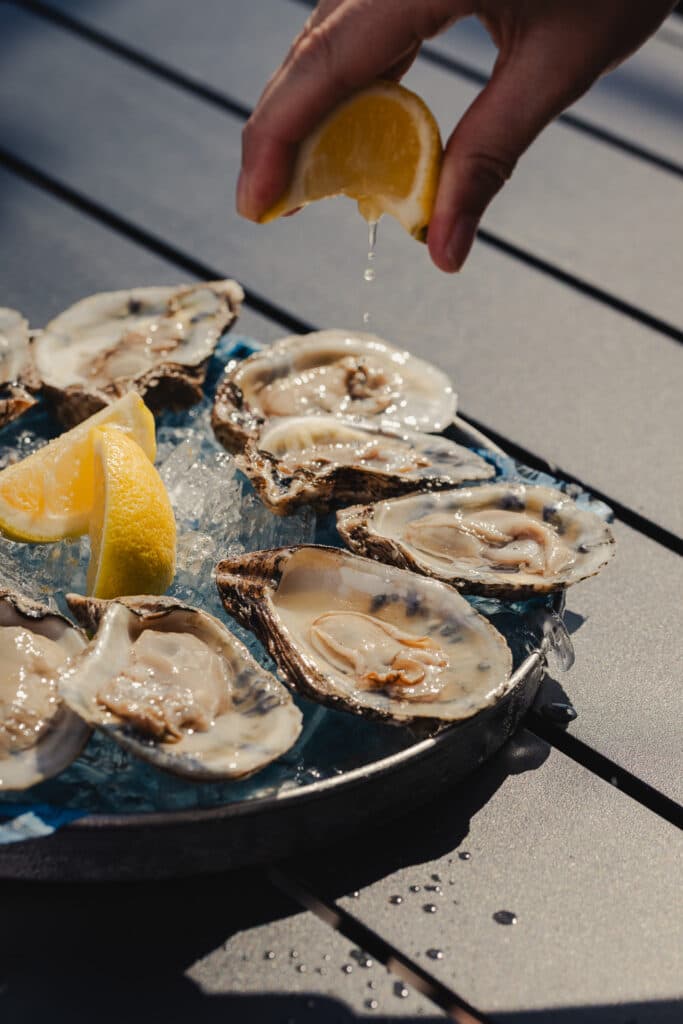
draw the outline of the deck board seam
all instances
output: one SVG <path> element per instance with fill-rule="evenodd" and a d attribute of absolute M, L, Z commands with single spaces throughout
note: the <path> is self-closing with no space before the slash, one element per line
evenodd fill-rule
<path fill-rule="evenodd" d="M 172 85 L 213 105 L 222 111 L 243 121 L 250 116 L 251 108 L 221 91 L 213 88 L 142 52 L 37 0 L 5 0 L 10 3 L 81 37 L 87 41 L 162 79 Z M 481 242 L 576 291 L 588 298 L 610 308 L 679 343 L 683 343 L 683 329 L 624 299 L 535 254 L 487 229 L 480 228 L 476 235 Z M 304 4 L 306 0 L 293 0 Z"/>

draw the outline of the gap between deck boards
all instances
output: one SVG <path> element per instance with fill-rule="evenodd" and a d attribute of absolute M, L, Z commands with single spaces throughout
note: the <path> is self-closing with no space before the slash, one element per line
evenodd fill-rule
<path fill-rule="evenodd" d="M 47 20 L 66 31 L 70 32 L 185 91 L 243 121 L 251 115 L 251 107 L 155 58 L 38 0 L 6 0 L 38 17 Z M 588 281 L 525 249 L 487 229 L 480 229 L 477 236 L 481 242 L 554 279 L 593 300 L 601 303 L 659 333 L 683 344 L 683 329 Z M 295 0 L 295 2 L 310 7 L 308 0 Z M 673 163 L 677 173 L 683 174 L 683 168 Z M 455 61 L 451 70 L 458 74 L 458 65 Z M 560 115 L 565 121 L 569 115 Z M 588 125 L 581 130 L 588 131 Z M 576 116 L 570 115 L 575 122 Z"/>

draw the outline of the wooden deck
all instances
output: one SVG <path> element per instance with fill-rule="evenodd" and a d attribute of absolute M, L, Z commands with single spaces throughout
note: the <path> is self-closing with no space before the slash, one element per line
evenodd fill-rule
<path fill-rule="evenodd" d="M 683 19 L 675 17 L 635 56 L 546 131 L 492 207 L 464 272 L 455 279 L 437 273 L 422 250 L 394 225 L 381 223 L 375 283 L 369 298 L 361 277 L 367 235 L 347 202 L 329 202 L 263 229 L 240 220 L 232 209 L 242 124 L 307 12 L 296 0 L 90 0 L 0 4 L 0 214 L 3 230 L 0 303 L 21 309 L 36 326 L 78 298 L 98 290 L 227 275 L 241 280 L 249 296 L 239 330 L 266 341 L 305 326 L 357 326 L 368 300 L 377 333 L 428 356 L 455 379 L 463 414 L 530 465 L 550 464 L 608 501 L 616 510 L 617 558 L 602 576 L 569 594 L 567 621 L 576 647 L 576 666 L 561 682 L 548 677 L 526 728 L 488 765 L 436 806 L 426 797 L 420 814 L 293 864 L 152 886 L 55 886 L 0 883 L 0 1019 L 10 1024 L 51 1021 L 213 1021 L 493 1020 L 512 1024 L 670 1022 L 682 1020 L 681 727 L 683 491 L 681 487 L 683 292 Z M 471 100 L 491 64 L 490 46 L 474 24 L 463 23 L 430 44 L 406 80 L 430 103 L 445 131 Z M 565 730 L 548 722 L 537 708 L 567 692 L 579 715 Z M 500 927 L 491 918 L 501 907 L 516 912 L 516 927 Z M 364 967 L 351 951 L 363 946 L 374 963 Z"/>

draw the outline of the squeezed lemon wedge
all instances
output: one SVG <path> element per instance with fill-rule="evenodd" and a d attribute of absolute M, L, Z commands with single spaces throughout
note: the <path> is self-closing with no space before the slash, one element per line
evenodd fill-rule
<path fill-rule="evenodd" d="M 95 467 L 91 431 L 105 425 L 117 428 L 121 435 L 134 438 L 150 466 L 156 454 L 154 417 L 138 394 L 131 392 L 49 443 L 38 451 L 0 472 L 0 530 L 12 540 L 37 543 L 58 541 L 79 536 L 87 532 L 95 498 Z"/>
<path fill-rule="evenodd" d="M 394 216 L 413 237 L 424 241 L 435 201 L 443 150 L 437 122 L 423 100 L 405 87 L 392 82 L 380 81 L 356 94 L 333 110 L 300 146 L 291 182 L 286 192 L 260 220 L 263 224 L 313 201 L 342 194 L 357 200 L 360 212 L 369 221 L 376 221 L 384 213 Z"/>
<path fill-rule="evenodd" d="M 170 501 L 161 478 L 144 451 L 134 439 L 115 428 L 106 426 L 92 431 L 94 459 L 95 499 L 90 525 L 91 554 L 87 584 L 88 593 L 98 598 L 109 598 L 137 594 L 162 594 L 174 578 L 176 551 L 176 525 Z"/>

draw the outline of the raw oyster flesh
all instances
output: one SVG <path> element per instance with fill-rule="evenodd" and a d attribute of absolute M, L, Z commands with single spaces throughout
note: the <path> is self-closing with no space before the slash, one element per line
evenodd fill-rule
<path fill-rule="evenodd" d="M 77 628 L 64 617 L 37 603 L 6 591 L 0 591 L 0 659 L 2 666 L 0 677 L 0 790 L 21 790 L 59 773 L 77 757 L 85 745 L 90 734 L 90 728 L 61 701 L 58 690 L 58 676 L 87 644 L 85 638 Z"/>
<path fill-rule="evenodd" d="M 561 589 L 597 573 L 614 554 L 614 539 L 608 526 L 596 513 L 579 508 L 567 494 L 549 487 L 507 483 L 496 483 L 431 494 L 424 494 L 343 509 L 337 514 L 337 530 L 352 551 L 446 581 L 464 591 L 520 599 Z"/>
<path fill-rule="evenodd" d="M 0 427 L 16 418 L 33 406 L 37 401 L 26 388 L 33 386 L 30 364 L 28 324 L 21 314 L 12 309 L 0 306 Z"/>
<path fill-rule="evenodd" d="M 275 513 L 286 514 L 302 504 L 311 504 L 323 509 L 333 505 L 406 493 L 424 488 L 451 487 L 458 482 L 492 478 L 495 468 L 470 450 L 442 437 L 399 430 L 381 429 L 370 421 L 351 420 L 329 416 L 283 418 L 266 424 L 257 442 L 250 442 L 236 458 L 237 465 L 251 480 L 261 500 Z"/>
<path fill-rule="evenodd" d="M 512 667 L 511 653 L 503 637 L 454 590 L 442 583 L 330 547 L 302 546 L 251 553 L 222 561 L 217 568 L 217 585 L 227 611 L 258 635 L 289 682 L 303 694 L 323 704 L 401 725 L 420 723 L 432 729 L 449 722 L 465 719 L 497 700 L 506 691 Z"/>
<path fill-rule="evenodd" d="M 137 597 L 105 601 L 68 594 L 68 604 L 80 622 L 96 635 L 70 671 L 62 675 L 60 690 L 68 705 L 90 724 L 101 729 L 134 754 L 163 769 L 196 780 L 240 778 L 252 774 L 290 749 L 301 732 L 301 715 L 287 690 L 269 673 L 260 667 L 241 643 L 214 617 L 169 598 Z"/>
<path fill-rule="evenodd" d="M 32 344 L 36 370 L 61 419 L 72 426 L 130 390 L 137 390 L 155 412 L 167 407 L 183 408 L 201 399 L 207 363 L 221 336 L 237 318 L 244 293 L 236 281 L 224 280 L 177 287 L 149 287 L 97 294 L 78 302 L 52 320 Z"/>
<path fill-rule="evenodd" d="M 228 371 L 217 390 L 212 419 L 215 434 L 229 451 L 239 451 L 249 439 L 256 439 L 265 421 L 284 416 L 335 414 L 381 420 L 416 431 L 439 432 L 451 422 L 455 413 L 456 397 L 446 375 L 430 364 L 370 334 L 333 329 L 283 338 L 264 350 L 254 354 Z"/>

